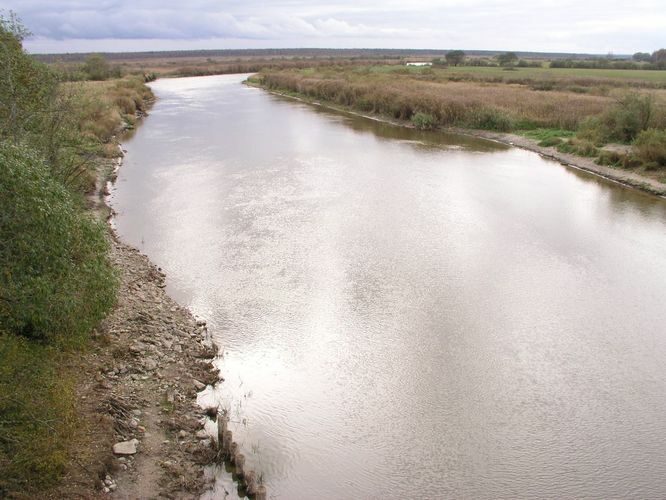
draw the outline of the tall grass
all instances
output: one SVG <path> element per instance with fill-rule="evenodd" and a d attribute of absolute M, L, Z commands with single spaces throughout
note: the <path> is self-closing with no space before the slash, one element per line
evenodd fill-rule
<path fill-rule="evenodd" d="M 260 74 L 261 84 L 270 89 L 295 92 L 311 97 L 369 112 L 379 113 L 396 119 L 409 120 L 417 113 L 426 113 L 432 116 L 437 126 L 457 126 L 507 131 L 516 127 L 525 128 L 555 128 L 575 130 L 585 117 L 600 115 L 612 101 L 610 97 L 570 93 L 561 91 L 541 92 L 517 85 L 497 84 L 478 82 L 430 81 L 428 71 L 380 72 L 371 69 L 367 72 L 341 70 L 302 74 L 292 71 L 265 71 Z"/>

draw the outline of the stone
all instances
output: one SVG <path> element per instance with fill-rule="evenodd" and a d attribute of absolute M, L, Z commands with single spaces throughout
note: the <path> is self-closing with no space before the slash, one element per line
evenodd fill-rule
<path fill-rule="evenodd" d="M 197 390 L 201 390 L 205 389 L 206 385 L 200 381 L 196 379 L 193 379 L 193 382 L 194 386 Z"/>
<path fill-rule="evenodd" d="M 206 430 L 202 429 L 198 431 L 197 430 L 196 435 L 197 439 L 207 439 L 209 436 Z"/>
<path fill-rule="evenodd" d="M 114 454 L 121 455 L 133 455 L 137 453 L 137 445 L 139 442 L 136 438 L 131 440 L 117 443 L 113 445 L 113 450 Z"/>
<path fill-rule="evenodd" d="M 156 361 L 152 358 L 148 358 L 144 360 L 144 365 L 145 369 L 151 371 L 156 369 L 158 365 Z"/>

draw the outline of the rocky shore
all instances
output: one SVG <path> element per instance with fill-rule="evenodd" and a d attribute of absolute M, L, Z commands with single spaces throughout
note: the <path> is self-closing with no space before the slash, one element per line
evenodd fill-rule
<path fill-rule="evenodd" d="M 202 429 L 206 412 L 196 404 L 198 392 L 219 380 L 218 370 L 211 363 L 217 351 L 208 334 L 205 322 L 196 318 L 166 294 L 165 274 L 136 249 L 124 244 L 109 224 L 110 258 L 119 275 L 120 283 L 115 308 L 94 332 L 90 348 L 64 368 L 75 373 L 80 431 L 72 444 L 72 464 L 58 489 L 47 494 L 48 498 L 198 498 L 205 489 L 204 467 L 215 459 L 217 452 L 211 437 Z M 89 198 L 90 209 L 103 219 L 109 219 L 112 212 L 105 202 L 108 182 L 113 181 L 121 161 L 100 159 L 97 166 L 98 177 L 96 193 Z"/>
<path fill-rule="evenodd" d="M 197 392 L 218 380 L 217 370 L 210 364 L 215 351 L 208 338 L 205 323 L 198 321 L 165 293 L 165 275 L 140 252 L 122 243 L 112 234 L 111 259 L 121 275 L 117 306 L 96 330 L 93 347 L 77 363 L 81 377 L 76 389 L 80 404 L 80 414 L 84 427 L 74 460 L 80 467 L 72 468 L 61 489 L 52 495 L 83 498 L 113 496 L 119 498 L 197 498 L 204 490 L 203 466 L 211 462 L 216 453 L 202 427 L 204 414 L 196 403 Z"/>

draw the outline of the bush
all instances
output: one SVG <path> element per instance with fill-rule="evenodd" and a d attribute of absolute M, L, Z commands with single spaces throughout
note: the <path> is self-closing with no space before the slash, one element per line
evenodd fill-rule
<path fill-rule="evenodd" d="M 436 126 L 437 122 L 435 118 L 430 114 L 421 112 L 417 112 L 411 117 L 411 121 L 417 129 L 424 130 L 428 130 L 432 129 Z"/>
<path fill-rule="evenodd" d="M 628 143 L 634 140 L 640 132 L 648 128 L 653 117 L 654 109 L 653 97 L 649 95 L 629 94 L 618 101 L 616 105 L 611 108 L 596 120 L 588 124 L 599 129 L 598 134 L 603 142 L 614 141 Z"/>
<path fill-rule="evenodd" d="M 640 133 L 634 142 L 632 148 L 634 156 L 644 164 L 648 164 L 652 163 L 662 167 L 666 167 L 666 130 L 648 129 Z"/>
<path fill-rule="evenodd" d="M 615 151 L 601 150 L 597 159 L 596 163 L 600 165 L 613 166 L 623 166 L 624 160 L 625 155 Z"/>
<path fill-rule="evenodd" d="M 506 132 L 511 131 L 514 127 L 513 121 L 507 114 L 500 110 L 493 108 L 483 107 L 475 110 L 471 113 L 469 127 L 487 130 L 494 130 L 502 132 Z"/>
<path fill-rule="evenodd" d="M 69 192 L 49 174 L 48 167 L 35 153 L 27 148 L 0 143 L 0 271 L 0 331 L 37 340 L 61 344 L 76 344 L 82 342 L 113 304 L 116 279 L 107 257 L 108 247 L 102 225 L 94 222 L 78 208 Z"/>
<path fill-rule="evenodd" d="M 578 138 L 572 138 L 565 142 L 561 143 L 557 148 L 560 152 L 569 153 L 581 156 L 594 157 L 598 155 L 599 151 L 595 144 L 587 140 Z"/>

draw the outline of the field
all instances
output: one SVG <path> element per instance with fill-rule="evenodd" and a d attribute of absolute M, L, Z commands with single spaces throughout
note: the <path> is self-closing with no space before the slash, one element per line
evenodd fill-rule
<path fill-rule="evenodd" d="M 500 67 L 450 67 L 445 70 L 452 75 L 472 75 L 478 78 L 501 78 L 505 79 L 516 78 L 523 78 L 549 80 L 598 80 L 638 82 L 647 82 L 661 84 L 666 88 L 666 71 L 637 70 L 601 69 L 550 68 L 514 68 L 510 70 Z"/>

